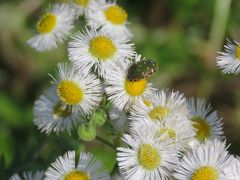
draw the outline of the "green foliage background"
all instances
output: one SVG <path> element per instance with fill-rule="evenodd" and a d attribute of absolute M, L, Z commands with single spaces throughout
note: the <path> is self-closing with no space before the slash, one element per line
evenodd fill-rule
<path fill-rule="evenodd" d="M 155 85 L 160 88 L 171 88 L 184 92 L 187 97 L 203 97 L 212 103 L 213 107 L 219 111 L 220 116 L 224 117 L 224 128 L 228 143 L 231 143 L 230 151 L 239 155 L 240 149 L 239 133 L 240 129 L 240 80 L 239 75 L 222 75 L 215 64 L 216 51 L 221 50 L 224 43 L 225 36 L 240 40 L 240 1 L 232 0 L 229 13 L 224 4 L 224 0 L 214 0 L 210 1 L 194 0 L 118 0 L 119 4 L 126 8 L 129 14 L 130 27 L 134 35 L 133 41 L 136 45 L 137 52 L 148 58 L 157 59 L 159 66 L 159 72 L 152 80 Z M 92 152 L 111 170 L 115 163 L 115 151 L 96 140 L 89 143 L 82 143 L 74 132 L 71 137 L 66 133 L 62 133 L 58 136 L 41 134 L 33 124 L 32 110 L 34 101 L 46 88 L 50 87 L 50 78 L 48 73 L 53 73 L 57 62 L 67 60 L 66 44 L 51 52 L 39 53 L 26 44 L 26 40 L 33 36 L 35 24 L 45 7 L 50 3 L 61 2 L 57 0 L 24 0 L 20 1 L 14 0 L 0 0 L 0 7 L 0 175 L 1 179 L 6 179 L 14 173 L 29 170 L 45 169 L 60 155 L 69 150 L 75 150 L 80 151 L 84 150 Z M 107 140 L 112 141 L 108 123 L 103 128 L 99 129 L 98 135 Z M 227 24 L 224 23 L 224 17 L 228 17 Z M 80 20 L 78 28 L 82 25 Z"/>

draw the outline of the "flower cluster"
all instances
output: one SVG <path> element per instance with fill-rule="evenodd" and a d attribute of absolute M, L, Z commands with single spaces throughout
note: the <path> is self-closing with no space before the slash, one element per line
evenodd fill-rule
<path fill-rule="evenodd" d="M 93 141 L 97 135 L 96 128 L 100 127 L 107 121 L 112 127 L 114 142 L 112 146 L 116 149 L 118 168 L 117 172 L 112 172 L 113 176 L 111 177 L 101 162 L 90 153 L 80 152 L 79 161 L 75 161 L 75 151 L 70 151 L 61 156 L 44 172 L 40 171 L 35 173 L 25 172 L 22 177 L 18 175 L 11 176 L 11 180 L 23 179 L 38 180 L 42 179 L 51 180 L 99 180 L 118 179 L 141 180 L 162 180 L 166 179 L 187 180 L 235 180 L 240 179 L 240 160 L 227 152 L 226 139 L 223 134 L 223 120 L 204 99 L 196 98 L 187 98 L 181 93 L 177 91 L 154 88 L 149 80 L 157 71 L 158 67 L 156 62 L 143 57 L 134 50 L 134 45 L 131 41 L 132 34 L 128 28 L 127 12 L 115 2 L 111 2 L 103 0 L 76 0 L 68 4 L 53 4 L 36 24 L 36 35 L 27 42 L 38 51 L 45 51 L 53 49 L 68 39 L 68 52 L 69 62 L 59 63 L 56 69 L 56 74 L 52 76 L 52 86 L 34 102 L 34 123 L 41 132 L 48 134 L 54 133 L 58 134 L 66 130 L 70 136 L 72 131 L 77 131 L 79 138 L 83 141 Z M 233 43 L 229 41 L 226 47 L 226 53 L 220 53 L 218 64 L 226 74 L 230 72 L 236 73 L 240 72 L 240 47 L 237 42 Z M 79 30 L 75 25 L 81 16 L 85 18 L 86 26 Z M 77 29 L 77 32 L 73 33 L 73 29 Z"/>

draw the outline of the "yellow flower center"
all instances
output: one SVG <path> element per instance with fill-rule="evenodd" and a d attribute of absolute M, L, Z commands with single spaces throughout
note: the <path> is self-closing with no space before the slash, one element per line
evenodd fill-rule
<path fill-rule="evenodd" d="M 142 144 L 139 149 L 138 154 L 138 160 L 141 166 L 148 170 L 153 170 L 159 166 L 161 158 L 159 153 L 157 149 L 151 145 L 147 144 Z"/>
<path fill-rule="evenodd" d="M 64 180 L 90 180 L 90 177 L 84 172 L 76 170 L 69 172 L 64 178 Z"/>
<path fill-rule="evenodd" d="M 60 97 L 60 100 L 68 105 L 73 105 L 78 104 L 82 101 L 84 97 L 84 93 L 82 89 L 80 88 L 78 84 L 72 81 L 68 80 L 63 80 L 58 84 L 57 89 L 58 96 Z"/>
<path fill-rule="evenodd" d="M 146 100 L 143 101 L 146 106 L 149 107 L 153 104 L 148 100 L 144 99 Z"/>
<path fill-rule="evenodd" d="M 206 167 L 202 167 L 198 169 L 194 172 L 192 176 L 192 180 L 218 180 L 218 172 L 215 168 L 208 166 L 204 166 Z"/>
<path fill-rule="evenodd" d="M 57 103 L 54 108 L 53 110 L 54 114 L 54 116 L 59 117 L 66 117 L 71 115 L 72 113 L 71 107 L 69 106 L 68 106 L 64 109 L 65 110 L 61 109 L 61 103 Z"/>
<path fill-rule="evenodd" d="M 200 117 L 192 117 L 192 119 L 193 123 L 194 121 L 193 126 L 196 130 L 197 131 L 196 134 L 196 138 L 200 141 L 204 141 L 204 140 L 209 138 L 211 134 L 211 125 L 207 122 L 208 121 Z"/>
<path fill-rule="evenodd" d="M 117 49 L 113 41 L 109 38 L 105 36 L 100 36 L 93 38 L 90 42 L 89 48 L 89 52 L 94 56 L 100 60 L 108 60 L 108 59 L 113 57 L 113 56 L 117 50 Z"/>
<path fill-rule="evenodd" d="M 124 24 L 126 21 L 128 16 L 126 12 L 122 7 L 115 5 L 108 7 L 105 11 L 105 16 L 107 20 L 114 24 L 119 25 Z"/>
<path fill-rule="evenodd" d="M 237 45 L 236 48 L 235 53 L 236 59 L 237 57 L 240 61 L 240 45 Z"/>
<path fill-rule="evenodd" d="M 158 106 L 156 107 L 149 112 L 149 117 L 153 120 L 161 120 L 165 117 L 166 117 L 169 111 L 170 110 L 166 107 L 162 106 Z"/>
<path fill-rule="evenodd" d="M 78 5 L 83 7 L 86 8 L 88 6 L 89 2 L 89 0 L 75 0 L 76 4 L 78 4 Z"/>
<path fill-rule="evenodd" d="M 169 128 L 161 128 L 160 131 L 160 135 L 162 135 L 162 139 L 164 140 L 168 140 L 166 139 L 170 138 L 174 140 L 176 140 L 176 134 L 174 130 L 175 129 Z"/>
<path fill-rule="evenodd" d="M 47 14 L 43 15 L 37 23 L 37 27 L 36 27 L 38 32 L 41 33 L 47 33 L 52 32 L 52 30 L 56 27 L 57 23 L 57 18 L 54 14 L 50 13 L 45 13 Z"/>
<path fill-rule="evenodd" d="M 133 81 L 125 80 L 125 89 L 128 95 L 129 94 L 131 96 L 138 96 L 142 95 L 147 87 L 147 80 L 143 79 L 138 81 Z"/>

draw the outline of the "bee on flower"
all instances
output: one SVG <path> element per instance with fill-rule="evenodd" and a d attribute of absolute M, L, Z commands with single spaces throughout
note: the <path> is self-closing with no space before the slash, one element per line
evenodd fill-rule
<path fill-rule="evenodd" d="M 55 4 L 50 7 L 46 13 L 42 15 L 42 16 L 37 23 L 36 27 L 36 31 L 37 31 L 36 35 L 27 41 L 27 43 L 38 51 L 45 51 L 57 48 L 60 43 L 61 43 L 67 38 L 74 26 L 75 14 L 76 13 L 74 9 L 69 5 L 65 4 Z"/>
<path fill-rule="evenodd" d="M 219 56 L 217 58 L 217 66 L 221 69 L 224 74 L 232 73 L 237 74 L 240 72 L 240 44 L 236 41 L 235 40 L 231 41 L 227 39 L 227 43 L 228 44 L 224 45 L 224 52 L 219 52 Z"/>
<path fill-rule="evenodd" d="M 106 79 L 106 88 L 105 88 L 108 99 L 114 106 L 120 110 L 124 110 L 127 111 L 138 101 L 142 101 L 153 94 L 156 90 L 157 89 L 153 88 L 151 83 L 149 83 L 147 78 L 141 78 L 137 80 L 129 80 L 128 76 L 128 72 L 129 68 L 133 63 L 129 61 L 129 62 L 128 66 L 122 67 L 117 68 L 119 69 L 113 69 L 109 74 Z M 134 59 L 135 63 L 141 61 L 141 57 L 140 55 L 136 55 Z"/>

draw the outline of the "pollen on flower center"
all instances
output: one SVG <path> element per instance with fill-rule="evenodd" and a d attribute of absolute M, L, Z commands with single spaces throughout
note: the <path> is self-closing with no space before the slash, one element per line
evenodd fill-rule
<path fill-rule="evenodd" d="M 66 175 L 65 174 L 64 180 L 90 180 L 90 177 L 84 172 L 76 170 L 74 170 L 70 172 Z"/>
<path fill-rule="evenodd" d="M 90 41 L 89 48 L 89 52 L 94 56 L 100 60 L 109 60 L 107 59 L 112 58 L 115 53 L 117 49 L 113 41 L 109 38 L 105 36 L 99 36 L 94 38 Z"/>
<path fill-rule="evenodd" d="M 209 123 L 204 119 L 200 117 L 193 117 L 192 120 L 194 123 L 193 122 L 193 127 L 197 130 L 196 134 L 196 138 L 200 141 L 204 141 L 206 139 L 210 137 L 211 133 L 211 127 Z"/>
<path fill-rule="evenodd" d="M 58 103 L 53 107 L 53 111 L 54 115 L 56 118 L 61 117 L 66 117 L 71 115 L 72 113 L 71 108 L 72 107 L 68 106 L 64 109 L 65 110 L 61 109 L 61 103 L 60 102 Z"/>
<path fill-rule="evenodd" d="M 218 180 L 218 172 L 215 168 L 208 166 L 204 166 L 206 167 L 202 167 L 198 169 L 194 172 L 192 176 L 192 180 Z"/>
<path fill-rule="evenodd" d="M 163 141 L 164 140 L 168 139 L 169 137 L 174 140 L 176 140 L 176 131 L 175 133 L 174 129 L 168 128 L 161 128 L 160 131 L 160 135 L 163 135 L 162 139 L 163 137 Z"/>
<path fill-rule="evenodd" d="M 148 170 L 152 170 L 159 166 L 161 158 L 159 153 L 157 149 L 151 145 L 147 144 L 142 144 L 139 149 L 138 152 L 138 160 L 141 166 Z"/>
<path fill-rule="evenodd" d="M 235 53 L 236 59 L 237 57 L 240 61 L 240 45 L 237 45 L 236 48 Z"/>
<path fill-rule="evenodd" d="M 75 0 L 76 4 L 78 4 L 80 6 L 84 7 L 84 8 L 88 6 L 89 2 L 89 0 Z"/>
<path fill-rule="evenodd" d="M 162 106 L 158 106 L 156 107 L 149 112 L 149 115 L 152 120 L 161 120 L 165 117 L 166 117 L 169 111 L 170 110 L 166 107 Z"/>
<path fill-rule="evenodd" d="M 58 84 L 57 89 L 58 96 L 59 96 L 61 101 L 62 101 L 68 105 L 73 105 L 78 104 L 82 101 L 84 97 L 84 93 L 82 89 L 80 88 L 78 84 L 72 81 L 68 80 L 63 80 Z"/>
<path fill-rule="evenodd" d="M 122 7 L 115 5 L 108 7 L 105 11 L 105 16 L 107 20 L 114 24 L 119 25 L 124 24 L 126 22 L 127 16 L 128 16 L 126 12 Z"/>
<path fill-rule="evenodd" d="M 131 96 L 138 96 L 142 95 L 147 87 L 147 80 L 143 79 L 142 80 L 136 81 L 132 81 L 126 80 L 125 83 L 125 89 L 127 93 Z"/>
<path fill-rule="evenodd" d="M 57 23 L 57 19 L 55 15 L 51 13 L 45 13 L 47 14 L 43 15 L 37 23 L 37 31 L 40 33 L 48 33 L 50 32 L 56 27 Z"/>

